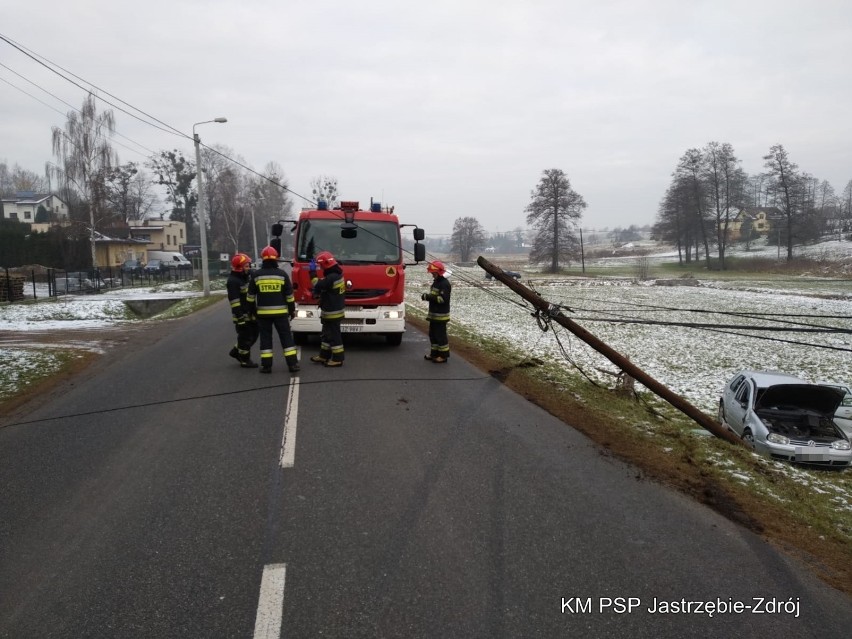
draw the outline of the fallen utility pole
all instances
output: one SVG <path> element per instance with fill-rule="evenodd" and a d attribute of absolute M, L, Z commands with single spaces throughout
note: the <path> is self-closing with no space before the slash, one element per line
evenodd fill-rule
<path fill-rule="evenodd" d="M 539 311 L 571 332 L 608 359 L 620 369 L 693 420 L 709 432 L 734 444 L 745 445 L 737 436 L 686 400 L 656 380 L 619 353 L 563 314 L 558 307 L 548 302 L 506 274 L 501 269 L 480 255 L 476 261 L 480 267 L 528 301 Z"/>

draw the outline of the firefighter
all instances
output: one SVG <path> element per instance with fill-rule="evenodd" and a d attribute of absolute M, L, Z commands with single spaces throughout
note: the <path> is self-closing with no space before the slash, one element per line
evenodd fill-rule
<path fill-rule="evenodd" d="M 343 365 L 344 357 L 344 349 L 341 331 L 341 323 L 344 316 L 345 296 L 345 282 L 342 269 L 331 252 L 323 251 L 309 264 L 309 271 L 313 288 L 313 297 L 319 298 L 320 314 L 322 328 L 321 337 L 321 345 L 319 354 L 311 357 L 311 361 L 323 364 L 327 367 L 339 367 Z M 317 275 L 317 268 L 322 270 L 322 280 Z"/>
<path fill-rule="evenodd" d="M 300 369 L 297 356 L 297 350 L 290 327 L 289 319 L 295 312 L 295 301 L 291 281 L 287 273 L 278 267 L 278 252 L 273 246 L 267 246 L 261 251 L 262 267 L 253 273 L 249 281 L 247 300 L 250 304 L 255 304 L 259 331 L 260 347 L 260 373 L 271 373 L 273 361 L 273 326 L 278 334 L 289 371 L 296 374 Z"/>
<path fill-rule="evenodd" d="M 228 354 L 239 362 L 241 367 L 248 368 L 257 368 L 258 364 L 252 361 L 250 357 L 251 348 L 257 340 L 258 330 L 254 306 L 248 303 L 247 298 L 251 261 L 248 255 L 241 253 L 236 253 L 231 260 L 231 271 L 226 284 L 227 295 L 237 336 L 235 345 Z"/>
<path fill-rule="evenodd" d="M 447 327 L 450 317 L 450 303 L 451 285 L 446 276 L 448 271 L 441 261 L 430 261 L 427 266 L 427 272 L 433 276 L 433 281 L 429 293 L 421 294 L 421 299 L 429 302 L 427 318 L 429 322 L 429 336 L 431 344 L 431 352 L 423 357 L 435 363 L 446 363 L 450 354 Z"/>

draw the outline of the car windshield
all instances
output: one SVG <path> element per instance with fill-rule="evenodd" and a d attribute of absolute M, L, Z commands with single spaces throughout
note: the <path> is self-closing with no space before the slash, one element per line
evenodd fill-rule
<path fill-rule="evenodd" d="M 370 221 L 358 221 L 356 238 L 341 238 L 340 220 L 309 220 L 304 221 L 300 226 L 298 242 L 298 260 L 303 261 L 310 260 L 322 251 L 330 251 L 341 264 L 373 263 L 384 263 L 395 264 L 400 262 L 400 250 L 398 226 L 392 222 Z"/>

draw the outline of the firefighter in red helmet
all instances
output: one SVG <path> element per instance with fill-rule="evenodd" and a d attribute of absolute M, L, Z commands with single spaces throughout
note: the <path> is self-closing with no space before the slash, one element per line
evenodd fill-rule
<path fill-rule="evenodd" d="M 446 363 L 450 354 L 447 327 L 450 317 L 450 303 L 451 285 L 447 277 L 448 273 L 444 264 L 440 261 L 432 261 L 427 264 L 427 272 L 433 276 L 433 281 L 429 293 L 421 294 L 421 299 L 429 302 L 427 318 L 429 325 L 429 336 L 431 344 L 431 352 L 423 357 L 435 363 Z"/>
<path fill-rule="evenodd" d="M 251 360 L 250 351 L 258 336 L 258 331 L 254 306 L 247 301 L 251 262 L 250 257 L 243 253 L 236 253 L 231 260 L 231 271 L 226 283 L 226 289 L 237 337 L 235 346 L 231 350 L 229 355 L 235 358 L 243 368 L 257 368 L 258 364 Z"/>
<path fill-rule="evenodd" d="M 319 298 L 320 314 L 322 330 L 321 335 L 321 346 L 319 354 L 311 357 L 311 361 L 323 364 L 327 367 L 339 367 L 343 365 L 344 357 L 344 349 L 341 331 L 341 323 L 344 316 L 345 298 L 345 282 L 342 269 L 331 252 L 322 250 L 309 265 L 309 271 L 313 287 L 312 291 L 314 296 Z M 317 268 L 321 269 L 323 277 L 319 278 L 317 274 Z"/>
<path fill-rule="evenodd" d="M 295 300 L 291 281 L 287 273 L 278 267 L 278 252 L 273 246 L 267 246 L 261 251 L 262 267 L 250 277 L 247 301 L 256 305 L 260 344 L 260 373 L 271 373 L 273 358 L 273 326 L 277 332 L 282 345 L 284 356 L 290 372 L 294 373 L 300 370 L 295 342 L 290 327 L 289 318 L 295 314 Z"/>

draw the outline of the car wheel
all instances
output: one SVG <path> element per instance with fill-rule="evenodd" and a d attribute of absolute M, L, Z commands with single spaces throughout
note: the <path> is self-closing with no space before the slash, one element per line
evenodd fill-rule
<path fill-rule="evenodd" d="M 755 448 L 755 444 L 754 437 L 750 429 L 747 428 L 743 431 L 742 438 L 753 450 Z"/>

